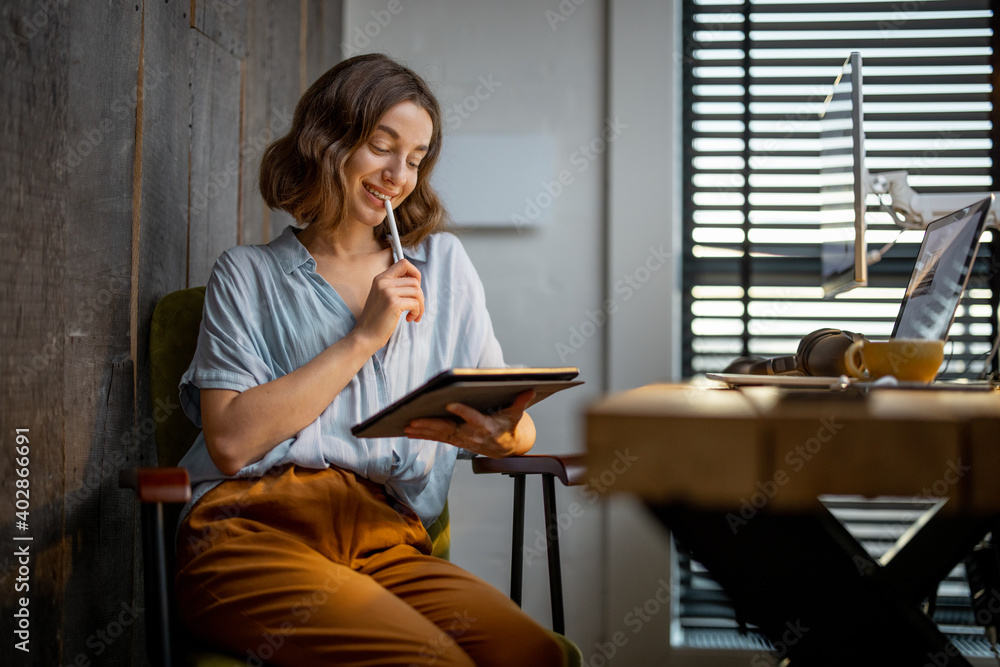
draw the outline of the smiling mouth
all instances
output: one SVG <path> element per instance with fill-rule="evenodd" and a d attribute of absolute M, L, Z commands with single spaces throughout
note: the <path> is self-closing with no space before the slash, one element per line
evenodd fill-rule
<path fill-rule="evenodd" d="M 382 201 L 388 201 L 392 199 L 392 196 L 384 194 L 374 189 L 366 184 L 363 184 L 366 191 Z"/>

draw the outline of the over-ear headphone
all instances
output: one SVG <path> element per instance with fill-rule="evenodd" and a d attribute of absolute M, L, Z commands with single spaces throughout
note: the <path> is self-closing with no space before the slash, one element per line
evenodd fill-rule
<path fill-rule="evenodd" d="M 739 357 L 726 367 L 725 372 L 764 375 L 782 375 L 799 374 L 815 376 L 837 376 L 848 374 L 844 361 L 844 354 L 850 345 L 859 340 L 864 340 L 864 335 L 837 329 L 826 328 L 814 331 L 802 338 L 795 355 L 765 359 L 758 357 Z"/>

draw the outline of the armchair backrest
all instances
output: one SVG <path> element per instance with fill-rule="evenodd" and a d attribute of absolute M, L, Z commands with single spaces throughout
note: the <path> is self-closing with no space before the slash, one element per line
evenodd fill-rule
<path fill-rule="evenodd" d="M 202 286 L 172 292 L 163 297 L 155 307 L 151 322 L 149 348 L 150 360 L 151 398 L 153 406 L 177 404 L 180 379 L 190 364 L 196 349 L 206 288 Z M 155 439 L 159 466 L 175 466 L 190 447 L 201 430 L 178 408 L 156 423 Z"/>

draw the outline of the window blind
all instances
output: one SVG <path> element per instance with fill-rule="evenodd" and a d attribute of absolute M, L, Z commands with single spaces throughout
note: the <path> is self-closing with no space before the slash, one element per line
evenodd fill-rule
<path fill-rule="evenodd" d="M 824 300 L 820 286 L 818 186 L 819 110 L 850 51 L 862 53 L 865 166 L 872 173 L 906 169 L 910 185 L 920 193 L 955 192 L 985 193 L 996 189 L 993 158 L 995 20 L 988 1 L 961 0 L 908 2 L 794 0 L 685 0 L 683 12 L 684 285 L 683 376 L 721 370 L 736 356 L 752 354 L 768 357 L 793 354 L 802 335 L 823 327 L 838 327 L 876 338 L 889 336 L 923 233 L 899 231 L 874 194 L 867 197 L 868 249 L 896 242 L 881 261 L 869 267 L 869 285 Z M 673 642 L 692 647 L 761 649 L 768 642 L 753 631 L 741 636 L 727 596 L 698 562 L 679 552 L 674 563 L 680 592 Z M 996 332 L 998 258 L 991 261 L 989 249 L 1000 244 L 988 233 L 950 333 L 944 377 L 966 377 L 979 373 Z M 926 500 L 827 499 L 828 506 L 873 555 L 880 556 L 925 508 Z M 934 619 L 967 655 L 991 656 L 973 620 L 961 565 L 940 586 Z"/>
<path fill-rule="evenodd" d="M 736 356 L 750 354 L 768 357 L 793 354 L 802 335 L 829 325 L 875 337 L 888 337 L 923 234 L 917 231 L 900 232 L 887 213 L 878 210 L 878 196 L 868 194 L 868 249 L 897 241 L 882 260 L 869 268 L 869 285 L 825 300 L 819 286 L 818 111 L 850 51 L 862 53 L 866 168 L 871 172 L 907 170 L 910 185 L 920 193 L 951 192 L 987 193 L 992 190 L 992 14 L 988 2 L 963 0 L 912 2 L 817 2 L 693 0 L 685 3 L 684 28 L 684 195 L 684 376 L 720 370 Z M 997 318 L 989 287 L 999 267 L 989 261 L 987 233 L 977 266 L 951 329 L 945 377 L 967 376 L 982 370 Z"/>

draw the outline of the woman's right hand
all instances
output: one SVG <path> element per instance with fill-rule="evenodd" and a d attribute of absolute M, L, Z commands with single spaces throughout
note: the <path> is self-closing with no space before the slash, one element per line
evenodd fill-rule
<path fill-rule="evenodd" d="M 424 296 L 420 286 L 421 274 L 407 259 L 401 259 L 384 272 L 378 275 L 374 279 L 364 307 L 353 332 L 359 334 L 375 342 L 379 348 L 386 344 L 394 331 L 402 313 L 408 311 L 405 319 L 409 322 L 420 322 L 424 311 Z"/>
<path fill-rule="evenodd" d="M 376 350 L 386 344 L 404 311 L 409 311 L 406 321 L 419 321 L 423 315 L 424 303 L 419 271 L 404 258 L 375 278 L 353 333 L 336 342 L 300 368 L 263 384 L 252 387 L 242 392 L 220 389 L 201 389 L 202 420 L 209 454 L 217 467 L 226 475 L 234 475 L 249 463 L 259 460 L 277 444 L 299 432 L 317 418 L 351 380 Z"/>

